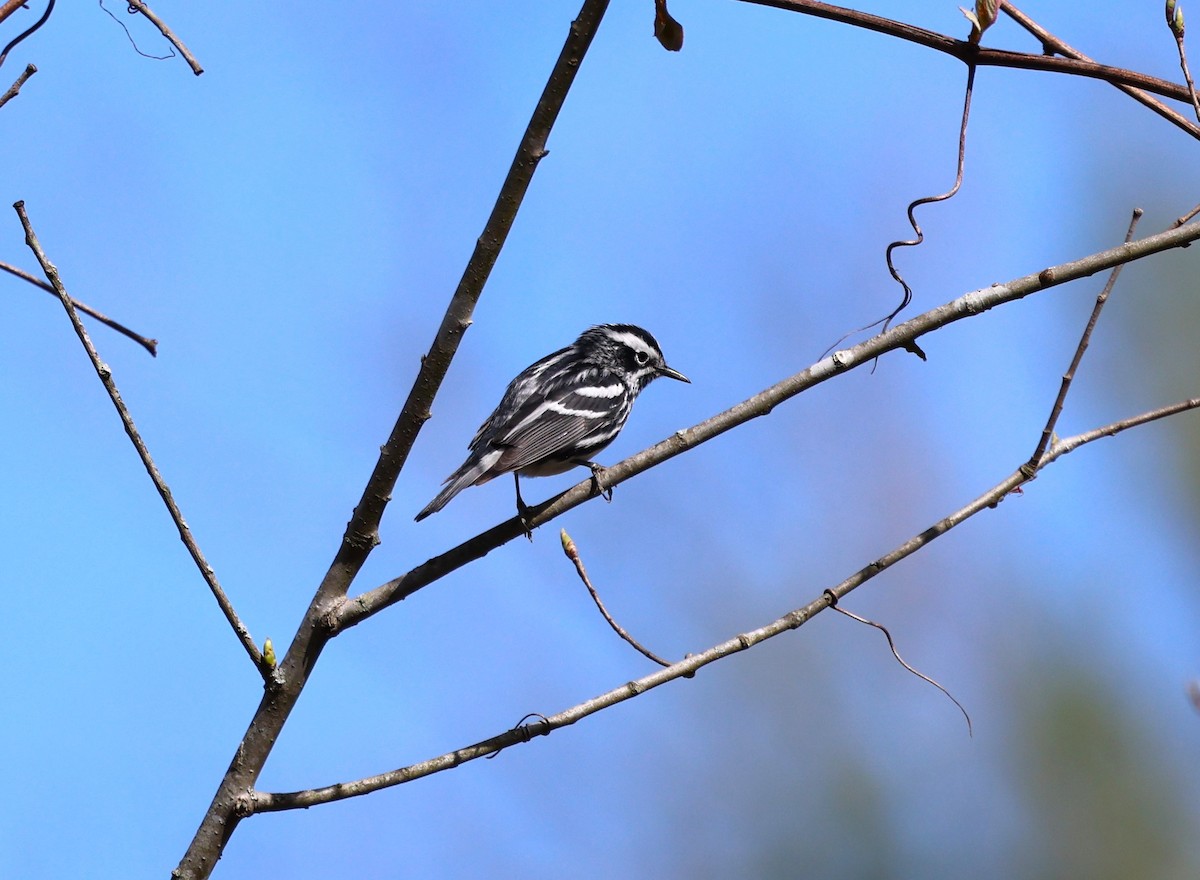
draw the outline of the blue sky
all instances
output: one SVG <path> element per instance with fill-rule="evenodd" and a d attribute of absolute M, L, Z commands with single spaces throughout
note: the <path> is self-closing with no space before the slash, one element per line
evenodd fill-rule
<path fill-rule="evenodd" d="M 94 323 L 89 328 L 200 543 L 254 635 L 285 646 L 327 565 L 474 244 L 577 4 L 416 3 L 294 8 L 159 3 L 155 6 L 207 68 L 197 79 L 180 60 L 145 60 L 96 4 L 65 4 L 4 65 L 5 87 L 30 60 L 40 71 L 0 113 L 10 146 L 0 205 L 20 199 L 71 294 L 161 342 L 157 360 Z M 894 876 L 1037 876 L 1038 854 L 1070 835 L 1021 775 L 1036 766 L 1033 714 L 1061 678 L 1116 718 L 1112 761 L 1194 829 L 1200 810 L 1194 755 L 1200 722 L 1182 691 L 1199 674 L 1194 415 L 1099 443 L 1062 460 L 1029 487 L 851 596 L 846 606 L 889 625 L 905 658 L 948 686 L 973 714 L 974 739 L 950 702 L 894 666 L 879 634 L 829 614 L 771 644 L 500 757 L 360 800 L 243 822 L 215 876 L 647 876 L 788 875 L 787 864 L 834 876 L 864 876 L 878 852 Z M 688 39 L 678 55 L 657 46 L 649 1 L 614 3 L 581 70 L 515 226 L 383 522 L 382 541 L 355 586 L 367 590 L 512 514 L 505 480 L 467 491 L 434 518 L 413 524 L 515 372 L 595 322 L 628 321 L 649 327 L 693 385 L 652 385 L 605 461 L 620 459 L 805 367 L 841 334 L 887 312 L 899 294 L 881 259 L 887 242 L 906 235 L 905 204 L 951 184 L 964 72 L 955 60 L 832 23 L 735 2 L 673 2 Z M 651 670 L 603 625 L 558 547 L 557 528 L 572 532 L 613 614 L 655 652 L 682 657 L 786 613 L 998 482 L 1030 454 L 1101 280 L 1093 278 L 984 315 L 922 341 L 930 361 L 896 356 L 827 384 L 569 514 L 531 543 L 516 541 L 336 640 L 325 652 L 261 779 L 264 789 L 290 790 L 378 773 L 494 735 L 530 712 L 556 712 Z M 10 723 L 0 727 L 13 795 L 0 811 L 0 875 L 25 878 L 165 876 L 183 852 L 259 698 L 256 678 L 191 564 L 58 305 L 23 282 L 3 280 L 4 552 L 10 624 L 0 649 Z M 1192 142 L 1103 83 L 986 69 L 977 77 L 965 186 L 956 200 L 921 211 L 928 242 L 897 257 L 916 294 L 913 311 L 1118 243 L 1134 204 L 1147 209 L 1141 232 L 1157 232 L 1200 199 Z M 1128 268 L 1097 333 L 1058 431 L 1064 436 L 1196 393 L 1194 250 Z M 1176 55 L 1157 8 L 1098 1 L 1081 17 L 1060 4 L 1027 12 L 1094 57 L 1177 80 Z M 967 33 L 954 3 L 874 2 L 864 8 L 953 34 Z M 0 259 L 33 269 L 15 214 L 5 206 Z M 112 5 L 146 52 L 164 51 L 152 30 Z M 1032 51 L 1035 46 L 1004 20 L 989 43 Z M 528 483 L 531 502 L 573 484 L 567 475 Z M 1117 819 L 1075 829 L 1086 840 L 1119 837 Z M 1177 836 L 1178 858 L 1200 861 L 1194 837 Z"/>

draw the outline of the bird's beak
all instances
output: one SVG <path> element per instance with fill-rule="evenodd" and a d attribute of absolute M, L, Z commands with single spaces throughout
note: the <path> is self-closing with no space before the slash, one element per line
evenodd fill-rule
<path fill-rule="evenodd" d="M 684 375 L 678 371 L 664 365 L 658 371 L 658 375 L 664 376 L 690 384 L 690 380 Z"/>

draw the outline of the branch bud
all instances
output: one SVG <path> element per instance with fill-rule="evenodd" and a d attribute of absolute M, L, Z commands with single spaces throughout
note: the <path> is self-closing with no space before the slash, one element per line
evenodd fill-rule
<path fill-rule="evenodd" d="M 983 32 L 995 23 L 1003 0 L 976 0 L 974 12 L 960 7 L 962 14 L 971 22 L 972 28 L 968 41 L 973 44 L 978 44 L 982 38 Z"/>
<path fill-rule="evenodd" d="M 1166 0 L 1165 9 L 1165 17 L 1168 25 L 1177 40 L 1182 40 L 1184 36 L 1185 25 L 1182 7 L 1178 5 L 1177 0 Z"/>
<path fill-rule="evenodd" d="M 565 555 L 574 562 L 577 562 L 579 558 L 578 550 L 574 542 L 565 529 L 560 529 L 560 538 Z"/>

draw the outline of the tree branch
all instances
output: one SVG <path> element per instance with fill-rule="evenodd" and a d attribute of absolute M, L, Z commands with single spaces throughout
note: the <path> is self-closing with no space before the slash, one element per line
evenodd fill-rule
<path fill-rule="evenodd" d="M 1187 399 L 1079 434 L 1054 442 L 1042 460 L 1039 470 L 1052 462 L 1086 444 L 1105 437 L 1111 437 L 1130 429 L 1186 411 L 1200 407 L 1200 397 Z"/>
<path fill-rule="evenodd" d="M 18 9 L 25 5 L 26 0 L 6 0 L 0 7 L 0 22 L 4 21 Z"/>
<path fill-rule="evenodd" d="M 30 63 L 14 82 L 12 86 L 0 97 L 0 107 L 2 107 L 19 94 L 21 88 L 30 77 L 37 72 L 36 66 Z"/>
<path fill-rule="evenodd" d="M 835 604 L 847 594 L 919 550 L 979 512 L 996 507 L 1005 498 L 1062 455 L 1095 440 L 1184 411 L 1200 407 L 1200 398 L 1194 398 L 1129 418 L 1056 443 L 1050 453 L 1043 458 L 1034 474 L 1026 474 L 1024 465 L 965 506 L 942 519 L 799 608 L 759 628 L 738 635 L 658 671 L 622 685 L 568 709 L 506 731 L 482 741 L 427 760 L 358 780 L 312 789 L 283 793 L 252 791 L 243 794 L 240 803 L 245 812 L 267 812 L 306 808 L 362 795 L 422 778 L 530 741 L 534 736 L 543 736 L 674 680 L 693 677 L 700 668 L 755 646 L 785 632 L 799 628 L 817 614 Z"/>
<path fill-rule="evenodd" d="M 739 0 L 746 2 L 831 20 L 884 34 L 945 53 L 966 63 L 973 62 L 978 65 L 1055 72 L 1104 80 L 1114 85 L 1126 85 L 1183 101 L 1190 101 L 1187 87 L 1138 72 L 1074 58 L 1063 58 L 979 47 L 940 33 L 860 11 L 809 0 Z"/>
<path fill-rule="evenodd" d="M 538 162 L 545 154 L 546 137 L 607 4 L 601 0 L 585 0 L 523 139 L 499 196 L 402 410 L 351 519 L 334 560 L 316 592 L 275 679 L 269 686 L 196 834 L 174 875 L 180 878 L 207 877 L 241 819 L 260 810 L 273 795 L 255 793 L 255 783 L 324 646 L 333 636 L 435 579 L 523 533 L 515 517 L 387 585 L 348 601 L 346 593 L 378 539 L 378 526 L 392 490 L 465 331 Z M 969 294 L 854 348 L 840 352 L 738 406 L 609 469 L 601 476 L 610 486 L 755 417 L 767 414 L 774 405 L 817 383 L 912 341 L 938 327 L 1043 289 L 1200 238 L 1200 227 L 1188 226 L 997 287 Z M 1115 68 L 1069 60 L 977 49 L 934 33 L 945 44 L 933 47 L 976 63 L 1049 70 L 1127 81 L 1149 90 L 1179 90 L 1174 84 Z M 709 659 L 692 658 L 604 696 L 613 704 L 771 636 L 800 625 L 829 602 L 831 593 L 759 631 L 730 640 Z M 532 524 L 541 525 L 590 497 L 595 491 L 590 480 L 533 509 Z M 518 743 L 552 728 L 553 718 L 496 737 Z M 444 768 L 498 749 L 485 743 L 468 754 L 462 751 L 433 760 Z M 559 726 L 603 708 L 599 701 L 590 701 L 559 719 Z M 785 8 L 813 6 L 799 1 L 773 4 Z M 417 776 L 404 770 L 395 772 L 411 779 Z"/>
<path fill-rule="evenodd" d="M 494 207 L 446 311 L 429 353 L 422 360 L 418 376 L 353 513 L 331 567 L 324 577 L 281 664 L 275 685 L 267 690 L 194 837 L 173 876 L 182 880 L 207 878 L 246 811 L 241 794 L 252 789 L 323 648 L 334 633 L 329 625 L 330 609 L 336 609 L 378 540 L 378 526 L 402 468 L 422 425 L 430 416 L 430 408 L 510 229 L 539 162 L 547 153 L 544 145 L 608 5 L 608 0 L 584 0 L 532 115 Z"/>
<path fill-rule="evenodd" d="M 578 575 L 598 609 L 612 630 L 624 641 L 652 662 L 664 667 L 670 666 L 671 662 L 663 659 L 643 646 L 635 639 L 611 616 L 588 575 L 577 546 L 566 530 L 562 529 L 560 533 L 561 542 L 565 554 L 574 566 Z"/>
<path fill-rule="evenodd" d="M 265 660 L 246 627 L 240 619 L 187 526 L 169 488 L 155 464 L 123 401 L 112 377 L 110 368 L 101 360 L 76 311 L 73 301 L 62 284 L 57 269 L 48 259 L 39 242 L 26 213 L 23 201 L 17 201 L 14 206 L 24 230 L 27 244 L 34 254 L 62 303 L 73 326 L 110 398 L 135 449 L 167 508 L 184 544 L 227 619 L 252 661 L 266 680 L 272 675 L 272 668 Z"/>
<path fill-rule="evenodd" d="M 1125 264 L 1119 264 L 1111 270 L 1108 280 L 1096 300 L 1071 362 L 1061 381 L 1060 388 L 1038 443 L 1026 466 L 1031 472 L 1036 469 L 1052 439 L 1059 418 L 1064 407 L 1066 398 L 1077 370 L 1088 347 L 1094 327 Z M 1142 209 L 1138 208 L 1134 210 L 1124 241 L 1129 242 L 1143 213 Z"/>
<path fill-rule="evenodd" d="M 148 19 L 160 32 L 180 53 L 196 76 L 203 74 L 204 70 L 186 46 L 158 16 L 141 0 L 125 0 L 129 9 L 138 12 Z"/>
<path fill-rule="evenodd" d="M 845 371 L 866 364 L 889 351 L 904 349 L 924 334 L 1025 296 L 1170 249 L 1184 246 L 1200 238 L 1200 223 L 1191 223 L 1002 284 L 971 292 L 914 318 L 849 349 L 839 351 L 733 407 L 603 470 L 604 487 L 613 486 L 750 420 L 765 415 L 782 402 Z M 520 520 L 515 516 L 366 593 L 345 600 L 333 611 L 329 624 L 336 633 L 353 626 L 455 570 L 525 533 Z M 593 480 L 589 478 L 545 503 L 532 507 L 525 517 L 531 529 L 540 526 L 597 495 Z"/>
<path fill-rule="evenodd" d="M 1047 52 L 1052 51 L 1069 58 L 1089 62 L 1094 60 L 1077 50 L 1039 25 L 1010 3 L 1006 1 L 1001 7 L 1002 11 L 1041 42 Z M 1200 139 L 1200 127 L 1184 116 L 1142 90 L 1128 85 L 1113 83 L 1114 87 L 1141 103 L 1195 138 Z"/>
<path fill-rule="evenodd" d="M 71 302 L 76 309 L 90 316 L 116 331 L 138 343 L 148 351 L 152 356 L 156 356 L 157 340 L 144 337 L 112 319 L 106 316 L 84 303 L 72 298 Z M 54 287 L 31 274 L 13 265 L 0 261 L 0 269 L 26 281 L 48 292 L 54 296 L 58 295 Z"/>

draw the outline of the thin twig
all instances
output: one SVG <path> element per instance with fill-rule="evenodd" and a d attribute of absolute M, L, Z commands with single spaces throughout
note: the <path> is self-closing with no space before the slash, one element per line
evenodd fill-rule
<path fill-rule="evenodd" d="M 157 340 L 144 337 L 101 313 L 84 303 L 72 298 L 72 303 L 77 310 L 86 314 L 141 345 L 153 356 L 156 356 Z M 51 285 L 27 272 L 13 265 L 0 261 L 0 269 L 24 280 L 44 290 L 57 297 L 57 293 Z"/>
<path fill-rule="evenodd" d="M 2 107 L 18 94 L 21 88 L 30 77 L 38 71 L 34 64 L 29 63 L 21 74 L 13 84 L 0 98 L 0 107 Z"/>
<path fill-rule="evenodd" d="M 271 670 L 219 583 L 213 570 L 203 555 L 138 431 L 113 379 L 110 368 L 100 358 L 77 313 L 72 300 L 62 284 L 56 267 L 49 261 L 40 244 L 28 218 L 23 201 L 17 201 L 14 206 L 24 230 L 27 244 L 34 254 L 62 303 L 75 330 L 118 413 L 128 435 L 169 512 L 183 542 L 242 645 L 265 679 L 270 677 Z"/>
<path fill-rule="evenodd" d="M 204 71 L 197 60 L 183 43 L 161 19 L 141 0 L 125 0 L 130 10 L 140 13 L 148 19 L 179 52 L 188 64 L 196 76 L 202 75 Z"/>
<path fill-rule="evenodd" d="M 1181 400 L 1172 404 L 1063 439 L 1056 440 L 1043 458 L 1040 470 L 1050 463 L 1084 445 L 1105 437 L 1112 437 L 1127 430 L 1200 407 L 1200 397 Z"/>
<path fill-rule="evenodd" d="M 1009 2 L 1005 2 L 1000 8 L 1019 25 L 1041 42 L 1046 52 L 1054 52 L 1071 59 L 1094 63 L 1093 59 L 1073 47 L 1041 26 Z M 1111 83 L 1114 87 L 1131 97 L 1195 138 L 1200 139 L 1200 126 L 1141 89 L 1118 83 Z"/>
<path fill-rule="evenodd" d="M 759 628 L 730 638 L 701 652 L 691 654 L 668 667 L 622 685 L 558 713 L 540 717 L 537 722 L 510 729 L 485 740 L 411 765 L 361 779 L 302 791 L 275 793 L 252 790 L 236 793 L 238 811 L 245 814 L 306 808 L 362 795 L 422 778 L 495 753 L 573 724 L 593 714 L 675 680 L 693 677 L 699 669 L 804 625 L 818 613 L 837 604 L 846 595 L 981 511 L 995 508 L 1017 488 L 1032 480 L 1021 467 L 958 511 L 952 513 L 864 567 L 812 601 Z M 1041 460 L 1039 471 L 1073 449 L 1090 442 L 1169 415 L 1200 407 L 1199 397 L 1110 424 L 1060 442 Z"/>
<path fill-rule="evenodd" d="M 947 35 L 868 13 L 809 0 L 739 0 L 746 2 L 839 22 L 918 44 L 954 57 L 965 63 L 973 62 L 981 67 L 990 66 L 1060 73 L 1104 80 L 1114 85 L 1124 84 L 1182 101 L 1190 100 L 1186 86 L 1138 72 L 1072 58 L 1064 58 L 980 47 Z"/>
<path fill-rule="evenodd" d="M 378 527 L 399 475 L 423 424 L 430 418 L 430 408 L 521 205 L 540 160 L 547 155 L 546 142 L 608 5 L 608 0 L 584 0 L 535 108 L 488 220 L 448 306 L 429 352 L 423 359 L 412 388 L 343 535 L 342 542 L 280 664 L 277 687 L 269 689 L 249 725 L 201 823 L 174 874 L 175 880 L 198 880 L 209 875 L 244 814 L 239 812 L 238 797 L 253 787 L 307 681 L 312 668 L 325 644 L 334 636 L 335 612 L 374 546 L 379 543 Z"/>
<path fill-rule="evenodd" d="M 154 55 L 141 49 L 129 28 L 125 22 L 104 5 L 104 0 L 99 0 L 100 7 L 122 30 L 136 53 L 145 58 L 152 60 L 168 60 L 179 56 L 173 48 L 168 47 L 168 55 L 162 56 Z M 131 15 L 136 14 L 136 10 L 127 6 L 125 12 Z"/>
<path fill-rule="evenodd" d="M 1177 228 L 1185 224 L 1194 218 L 1198 214 L 1200 214 L 1200 205 L 1197 205 L 1188 212 L 1174 221 L 1171 228 Z"/>
<path fill-rule="evenodd" d="M 1182 9 L 1168 3 L 1167 8 L 1175 13 L 1173 16 L 1168 15 L 1168 24 L 1174 36 L 1180 61 L 1180 66 L 1184 76 L 1193 108 L 1198 120 L 1200 120 L 1200 98 L 1198 98 L 1195 86 L 1186 57 Z"/>
<path fill-rule="evenodd" d="M 1200 238 L 1200 224 L 1189 224 L 1010 281 L 968 293 L 873 337 L 856 346 L 836 352 L 804 370 L 781 381 L 733 407 L 605 469 L 605 482 L 611 487 L 752 419 L 768 415 L 775 406 L 845 371 L 867 364 L 889 351 L 906 348 L 913 341 L 944 326 L 1028 295 L 1172 248 L 1183 247 Z M 363 594 L 343 600 L 333 612 L 332 626 L 337 632 L 353 626 L 507 542 L 525 534 L 525 524 L 515 516 Z M 551 499 L 527 510 L 525 522 L 531 528 L 538 527 L 595 497 L 593 481 L 589 478 Z"/>
<path fill-rule="evenodd" d="M 644 647 L 639 643 L 622 628 L 608 612 L 587 573 L 576 545 L 564 528 L 560 532 L 561 543 L 565 554 L 572 562 L 579 576 L 603 616 L 613 630 L 625 641 L 650 660 L 662 666 L 667 667 L 671 665 L 671 661 L 666 661 Z"/>
<path fill-rule="evenodd" d="M 1031 472 L 1036 469 L 1038 463 L 1051 442 L 1055 429 L 1076 371 L 1088 347 L 1090 339 L 1101 312 L 1125 264 L 1119 264 L 1111 270 L 1105 286 L 1097 297 L 1091 314 L 1083 332 L 1067 371 L 1062 378 L 1059 391 L 1054 402 L 1049 416 L 1038 443 L 1027 465 Z M 1143 213 L 1142 209 L 1136 208 L 1133 212 L 1124 241 L 1129 242 Z"/>
<path fill-rule="evenodd" d="M 884 634 L 891 652 L 898 663 L 910 673 L 933 686 L 941 692 L 957 706 L 964 717 L 968 726 L 968 735 L 973 737 L 973 727 L 971 719 L 965 707 L 952 695 L 948 689 L 932 678 L 919 671 L 900 656 L 890 631 L 883 625 L 849 611 L 841 606 L 831 594 L 830 608 L 835 611 L 865 625 L 878 629 Z"/>

